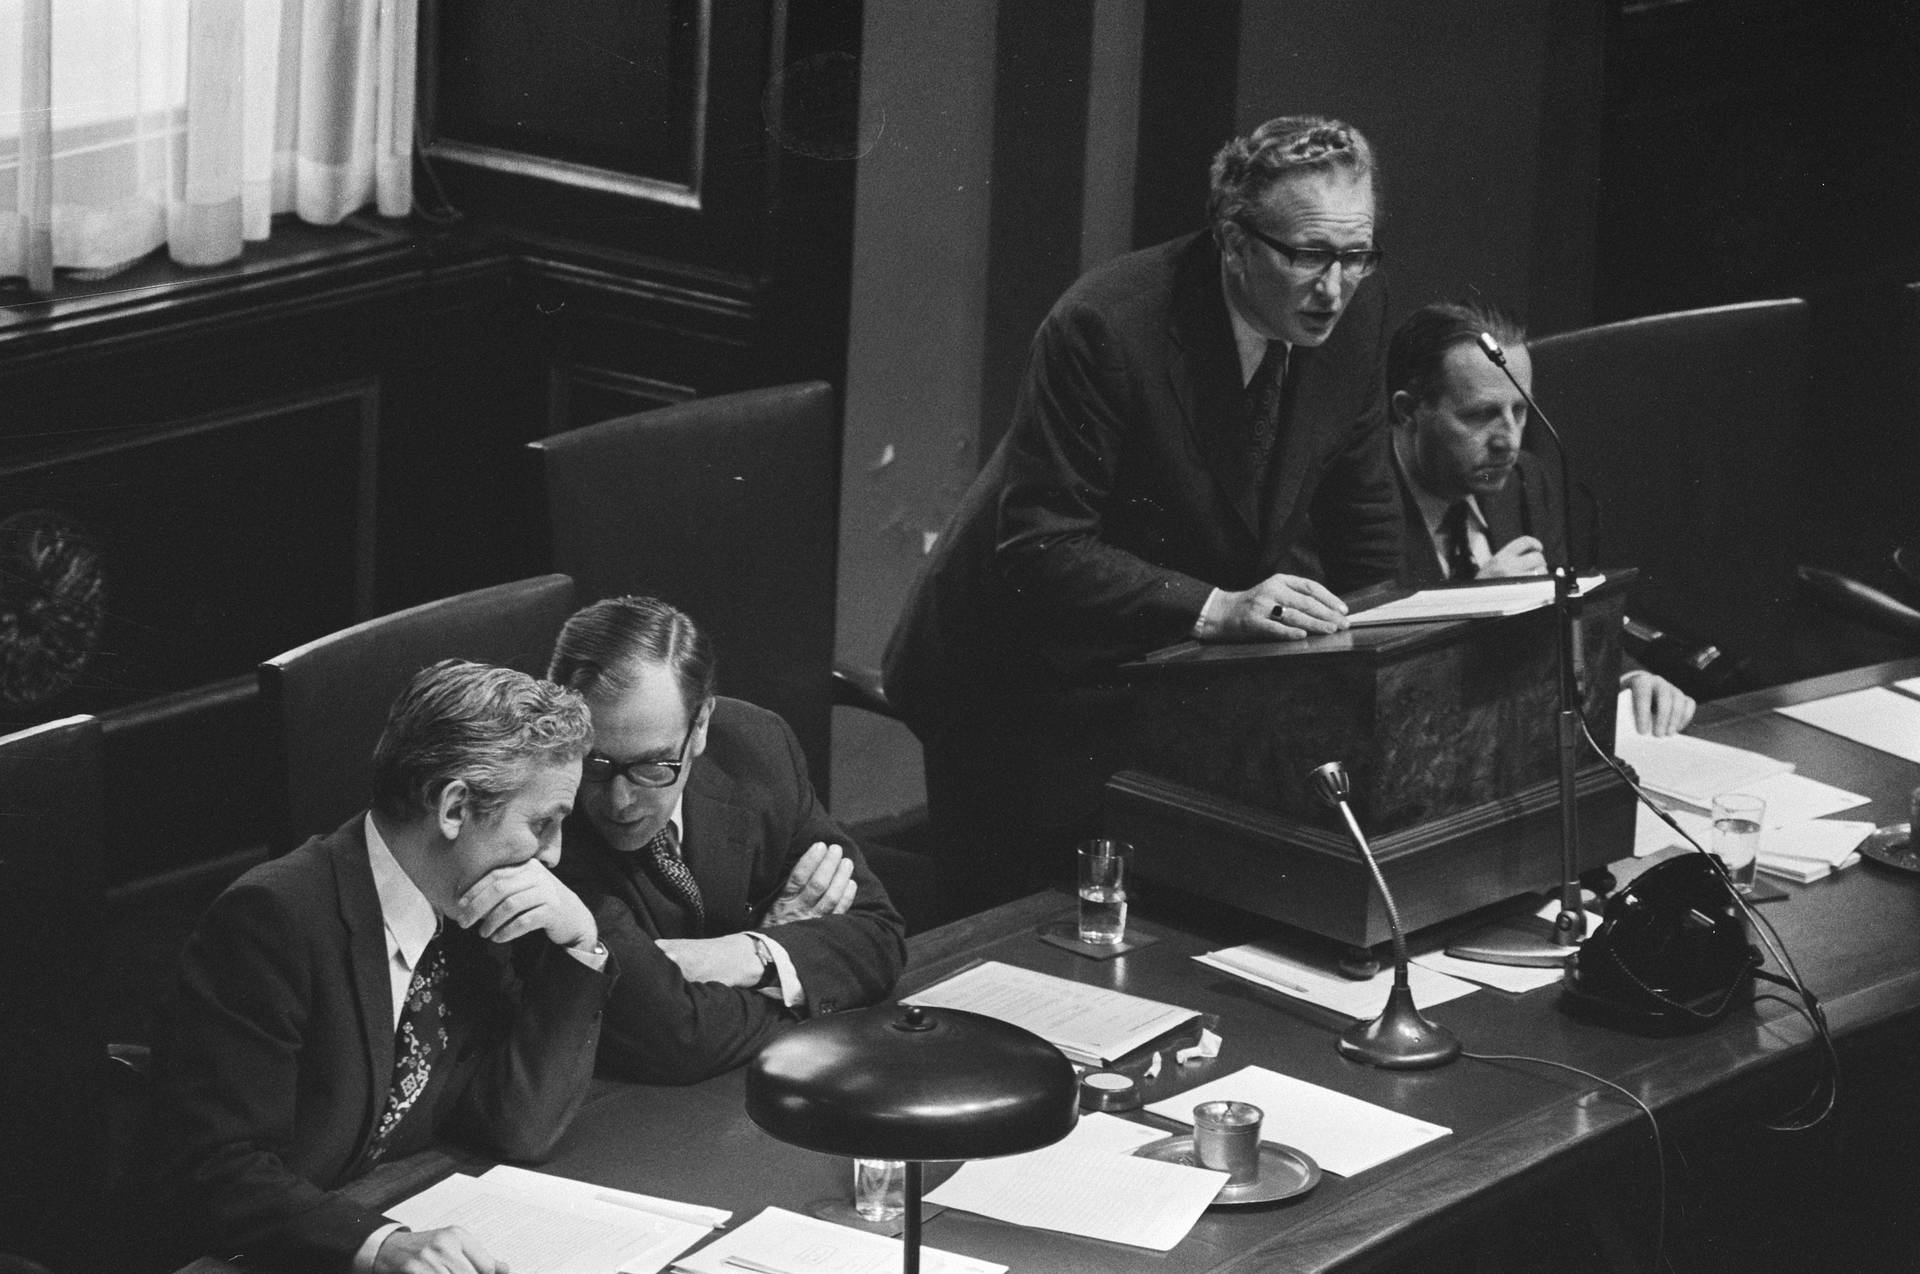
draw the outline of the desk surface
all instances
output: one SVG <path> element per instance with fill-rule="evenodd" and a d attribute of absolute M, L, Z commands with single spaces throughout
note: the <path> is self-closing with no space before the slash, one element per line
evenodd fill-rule
<path fill-rule="evenodd" d="M 926 1243 L 1048 1274 L 1360 1268 L 1397 1259 L 1473 1212 L 1471 1204 L 1525 1177 L 1531 1184 L 1599 1153 L 1647 1153 L 1645 1118 L 1626 1100 L 1580 1076 L 1536 1066 L 1465 1059 L 1433 1072 L 1387 1072 L 1348 1063 L 1334 1049 L 1344 1018 L 1231 979 L 1190 959 L 1199 952 L 1261 936 L 1260 922 L 1244 917 L 1157 924 L 1151 897 L 1137 926 L 1162 940 L 1135 953 L 1105 962 L 1090 961 L 1038 940 L 1037 930 L 1072 910 L 1064 895 L 1038 895 L 914 938 L 904 995 L 978 958 L 998 959 L 1216 1014 L 1225 1044 L 1217 1060 L 1164 1073 L 1152 1095 L 1167 1095 L 1255 1062 L 1450 1127 L 1452 1135 L 1351 1179 L 1329 1176 L 1303 1199 L 1259 1208 L 1210 1211 L 1170 1254 L 1018 1228 L 950 1209 L 926 1223 Z M 600 1083 L 546 1169 L 558 1174 L 734 1210 L 736 1222 L 771 1204 L 795 1209 L 848 1191 L 847 1161 L 791 1148 L 762 1133 L 743 1114 L 743 1076 L 739 1071 L 680 1089 Z M 1557 987 L 1517 996 L 1486 989 L 1429 1010 L 1474 1052 L 1523 1054 L 1575 1065 L 1621 1083 L 1675 1122 L 1709 1119 L 1742 1102 L 1776 1099 L 1784 1078 L 1801 1085 L 1816 1071 L 1809 1027 L 1789 1006 L 1769 996 L 1702 1033 L 1670 1039 L 1645 1038 L 1582 1022 L 1559 1010 Z M 1808 886 L 1785 885 L 1790 898 L 1765 908 L 1841 1037 L 1920 1008 L 1920 881 L 1867 863 Z M 1800 773 L 1872 797 L 1872 805 L 1845 816 L 1882 823 L 1903 820 L 1920 767 L 1770 712 L 1778 706 L 1920 673 L 1917 660 L 1868 668 L 1705 705 L 1692 732 L 1799 762 Z M 356 1184 L 371 1200 L 391 1200 L 445 1171 L 450 1159 L 426 1155 Z M 223 1267 L 203 1260 L 195 1274 Z"/>

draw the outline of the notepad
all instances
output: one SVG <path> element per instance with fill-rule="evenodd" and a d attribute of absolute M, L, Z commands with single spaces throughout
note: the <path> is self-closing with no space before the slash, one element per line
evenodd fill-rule
<path fill-rule="evenodd" d="M 1087 1065 L 1108 1065 L 1145 1044 L 1199 1020 L 1192 1010 L 989 960 L 901 1000 L 905 1004 L 975 1012 L 1020 1026 L 1047 1040 L 1074 1061 Z"/>

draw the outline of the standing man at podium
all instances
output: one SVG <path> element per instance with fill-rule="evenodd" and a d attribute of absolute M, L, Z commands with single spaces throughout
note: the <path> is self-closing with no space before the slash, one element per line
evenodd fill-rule
<path fill-rule="evenodd" d="M 1392 420 L 1393 464 L 1405 520 L 1402 582 L 1420 587 L 1452 581 L 1536 576 L 1567 560 L 1562 493 L 1553 470 L 1521 447 L 1529 409 L 1524 396 L 1476 344 L 1484 331 L 1505 348 L 1512 377 L 1532 392 L 1531 363 L 1522 326 L 1495 305 L 1466 302 L 1427 304 L 1414 312 L 1397 327 L 1387 347 L 1386 384 Z M 1662 736 L 1683 730 L 1693 717 L 1694 701 L 1666 679 L 1637 668 L 1622 674 L 1622 688 L 1630 690 L 1636 729 Z"/>
<path fill-rule="evenodd" d="M 1127 759 L 1128 698 L 1111 677 L 1118 665 L 1173 642 L 1297 639 L 1346 627 L 1341 593 L 1397 574 L 1400 529 L 1378 373 L 1384 318 L 1380 286 L 1363 283 L 1379 264 L 1372 150 L 1358 130 L 1330 118 L 1278 117 L 1222 147 L 1212 166 L 1208 229 L 1107 262 L 1081 278 L 1057 302 L 1037 332 L 1009 431 L 971 486 L 908 601 L 885 656 L 888 692 L 924 745 L 930 811 L 967 902 L 985 904 L 1067 876 L 1072 842 L 1095 829 L 1101 783 Z"/>

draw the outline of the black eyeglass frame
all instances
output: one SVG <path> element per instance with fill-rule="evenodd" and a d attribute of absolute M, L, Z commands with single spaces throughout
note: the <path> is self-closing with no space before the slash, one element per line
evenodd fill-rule
<path fill-rule="evenodd" d="M 1303 248 L 1288 244 L 1262 231 L 1244 219 L 1235 221 L 1245 232 L 1282 255 L 1291 268 L 1304 271 L 1309 277 L 1317 278 L 1325 274 L 1338 261 L 1344 278 L 1352 278 L 1356 283 L 1376 270 L 1384 257 L 1384 250 L 1376 246 L 1363 249 L 1338 250 L 1323 248 Z M 1312 265 L 1302 266 L 1299 259 L 1304 256 L 1311 259 L 1326 258 L 1316 270 Z"/>
<path fill-rule="evenodd" d="M 582 761 L 582 780 L 598 784 L 610 783 L 617 774 L 635 786 L 655 789 L 669 787 L 676 783 L 688 762 L 687 754 L 693 733 L 700 720 L 701 713 L 697 710 L 691 718 L 676 759 L 670 760 L 637 760 L 618 765 L 609 757 L 590 754 Z M 669 774 L 664 781 L 651 781 L 634 773 L 636 767 L 662 767 Z"/>

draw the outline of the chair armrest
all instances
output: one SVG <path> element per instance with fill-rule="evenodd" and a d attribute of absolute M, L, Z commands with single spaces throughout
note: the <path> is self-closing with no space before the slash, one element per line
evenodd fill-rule
<path fill-rule="evenodd" d="M 1816 605 L 1840 615 L 1857 620 L 1902 639 L 1920 643 L 1920 612 L 1886 593 L 1852 578 L 1823 568 L 1802 565 L 1795 568 L 1802 596 Z"/>
<path fill-rule="evenodd" d="M 836 661 L 831 671 L 831 700 L 837 706 L 845 706 L 865 710 L 890 719 L 900 719 L 887 698 L 879 669 L 860 667 Z"/>

